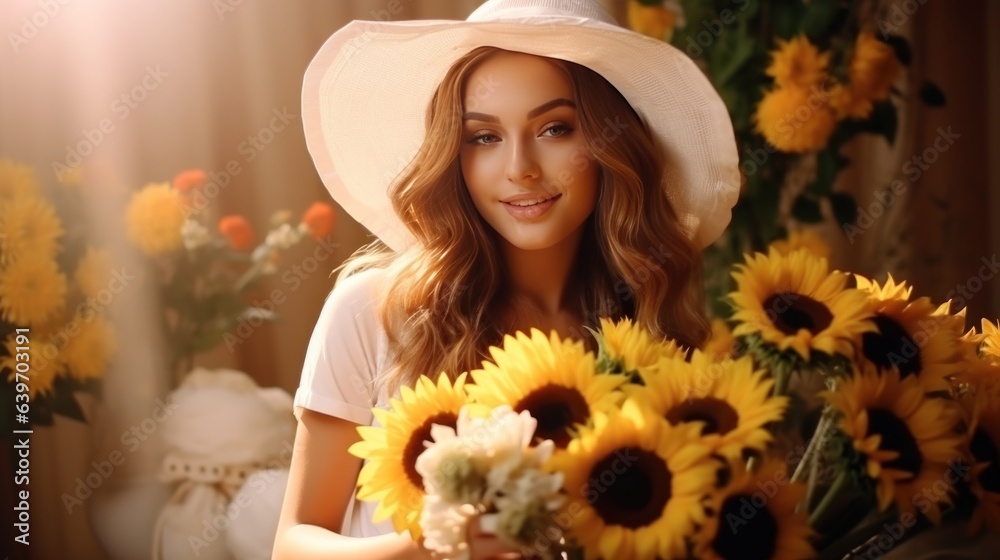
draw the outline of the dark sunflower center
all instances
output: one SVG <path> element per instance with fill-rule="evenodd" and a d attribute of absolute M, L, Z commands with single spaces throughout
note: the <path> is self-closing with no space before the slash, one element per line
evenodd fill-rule
<path fill-rule="evenodd" d="M 919 348 L 906 330 L 895 321 L 878 313 L 873 320 L 879 331 L 864 333 L 862 337 L 862 348 L 864 356 L 882 370 L 886 370 L 893 366 L 897 367 L 902 378 L 917 373 L 922 369 Z"/>
<path fill-rule="evenodd" d="M 763 307 L 777 329 L 788 335 L 793 335 L 801 329 L 805 329 L 815 334 L 827 328 L 832 323 L 833 315 L 825 305 L 805 295 L 784 293 L 772 295 L 763 302 Z"/>
<path fill-rule="evenodd" d="M 738 423 L 738 414 L 728 402 L 712 397 L 705 397 L 696 399 L 688 399 L 674 406 L 667 412 L 666 417 L 671 424 L 700 421 L 704 423 L 701 432 L 704 435 L 715 433 L 723 435 L 735 429 Z"/>
<path fill-rule="evenodd" d="M 868 409 L 869 426 L 867 435 L 881 434 L 881 448 L 898 452 L 897 458 L 887 462 L 883 466 L 888 468 L 910 472 L 915 476 L 921 470 L 923 458 L 916 441 L 907 425 L 897 416 L 890 411 L 879 408 Z"/>
<path fill-rule="evenodd" d="M 978 481 L 985 490 L 995 493 L 1000 493 L 1000 452 L 994 442 L 982 428 L 978 428 L 974 433 L 970 443 L 970 450 L 976 461 L 981 463 L 990 462 L 989 466 L 979 474 Z"/>
<path fill-rule="evenodd" d="M 557 448 L 565 448 L 571 439 L 568 429 L 577 423 L 585 423 L 589 416 L 589 408 L 586 401 L 580 393 L 574 389 L 558 385 L 549 384 L 540 388 L 525 396 L 515 408 L 516 413 L 527 410 L 537 422 L 535 436 L 542 439 L 552 439 Z"/>
<path fill-rule="evenodd" d="M 587 494 L 596 512 L 606 524 L 621 525 L 631 530 L 648 525 L 660 518 L 671 495 L 671 474 L 664 460 L 654 453 L 635 447 L 623 447 L 610 452 L 593 466 L 589 477 Z"/>
<path fill-rule="evenodd" d="M 417 458 L 426 448 L 424 444 L 425 441 L 431 442 L 431 426 L 435 424 L 447 426 L 454 428 L 457 424 L 457 415 L 450 413 L 440 413 L 427 419 L 420 427 L 413 431 L 402 455 L 403 466 L 409 480 L 417 487 L 423 489 L 422 477 L 416 470 L 415 466 Z"/>
<path fill-rule="evenodd" d="M 719 512 L 719 526 L 712 544 L 716 553 L 724 559 L 766 560 L 773 557 L 777 548 L 778 533 L 779 529 L 777 521 L 766 506 L 759 507 L 750 494 L 734 494 L 725 500 Z"/>

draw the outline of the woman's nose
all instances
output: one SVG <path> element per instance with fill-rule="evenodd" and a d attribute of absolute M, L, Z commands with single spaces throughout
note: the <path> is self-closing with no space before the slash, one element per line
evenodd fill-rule
<path fill-rule="evenodd" d="M 534 149 L 530 142 L 526 142 L 521 140 L 513 140 L 509 145 L 508 159 L 506 169 L 506 177 L 509 181 L 516 182 L 527 180 L 539 179 L 541 171 L 539 163 Z"/>

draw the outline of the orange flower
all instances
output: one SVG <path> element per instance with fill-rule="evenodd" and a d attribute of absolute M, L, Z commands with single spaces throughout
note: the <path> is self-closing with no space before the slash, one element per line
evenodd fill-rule
<path fill-rule="evenodd" d="M 306 225 L 311 235 L 314 239 L 319 240 L 328 235 L 335 225 L 335 212 L 332 206 L 326 203 L 320 202 L 314 202 L 307 210 L 304 214 L 301 222 Z"/>
<path fill-rule="evenodd" d="M 254 233 L 252 228 L 248 222 L 243 216 L 235 215 L 223 216 L 219 221 L 218 228 L 219 232 L 226 237 L 229 242 L 231 248 L 235 250 L 243 250 L 251 246 L 254 240 Z"/>
<path fill-rule="evenodd" d="M 206 173 L 199 169 L 190 169 L 176 174 L 172 182 L 173 187 L 180 192 L 184 193 L 199 189 L 204 186 L 207 180 Z"/>

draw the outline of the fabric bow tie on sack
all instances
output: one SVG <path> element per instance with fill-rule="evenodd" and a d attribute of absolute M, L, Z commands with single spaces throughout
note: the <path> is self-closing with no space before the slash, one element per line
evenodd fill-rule
<path fill-rule="evenodd" d="M 238 371 L 221 369 L 212 371 L 198 368 L 190 373 L 180 387 L 168 397 L 177 411 L 162 428 L 167 450 L 159 475 L 161 481 L 174 485 L 172 496 L 161 510 L 154 532 L 152 559 L 157 560 L 176 560 L 195 557 L 211 560 L 269 558 L 285 487 L 295 429 L 291 395 L 278 388 L 261 389 L 248 375 Z"/>

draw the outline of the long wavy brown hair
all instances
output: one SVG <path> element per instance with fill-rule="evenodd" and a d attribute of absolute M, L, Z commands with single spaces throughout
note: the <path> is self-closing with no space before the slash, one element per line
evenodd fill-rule
<path fill-rule="evenodd" d="M 485 59 L 501 49 L 481 46 L 461 58 L 450 68 L 432 98 L 426 113 L 426 136 L 416 156 L 391 185 L 388 192 L 395 211 L 417 241 L 406 249 L 395 253 L 378 240 L 361 248 L 341 265 L 340 279 L 367 268 L 385 268 L 386 274 L 378 314 L 389 340 L 389 368 L 379 375 L 391 395 L 402 385 L 412 385 L 422 373 L 434 376 L 443 371 L 453 375 L 480 367 L 491 345 L 499 345 L 516 323 L 523 303 L 504 284 L 506 269 L 495 230 L 478 214 L 464 182 L 458 156 L 462 135 L 463 92 L 468 75 Z M 704 311 L 700 254 L 685 233 L 661 185 L 664 164 L 646 126 L 621 94 L 599 74 L 572 62 L 549 59 L 567 71 L 574 85 L 579 126 L 600 169 L 597 207 L 587 221 L 572 277 L 577 284 L 570 289 L 585 321 L 578 332 L 591 350 L 597 347 L 582 326 L 596 328 L 600 317 L 631 318 L 660 338 L 672 338 L 689 347 L 700 346 L 710 331 Z M 619 134 L 607 137 L 608 122 L 618 122 Z"/>

